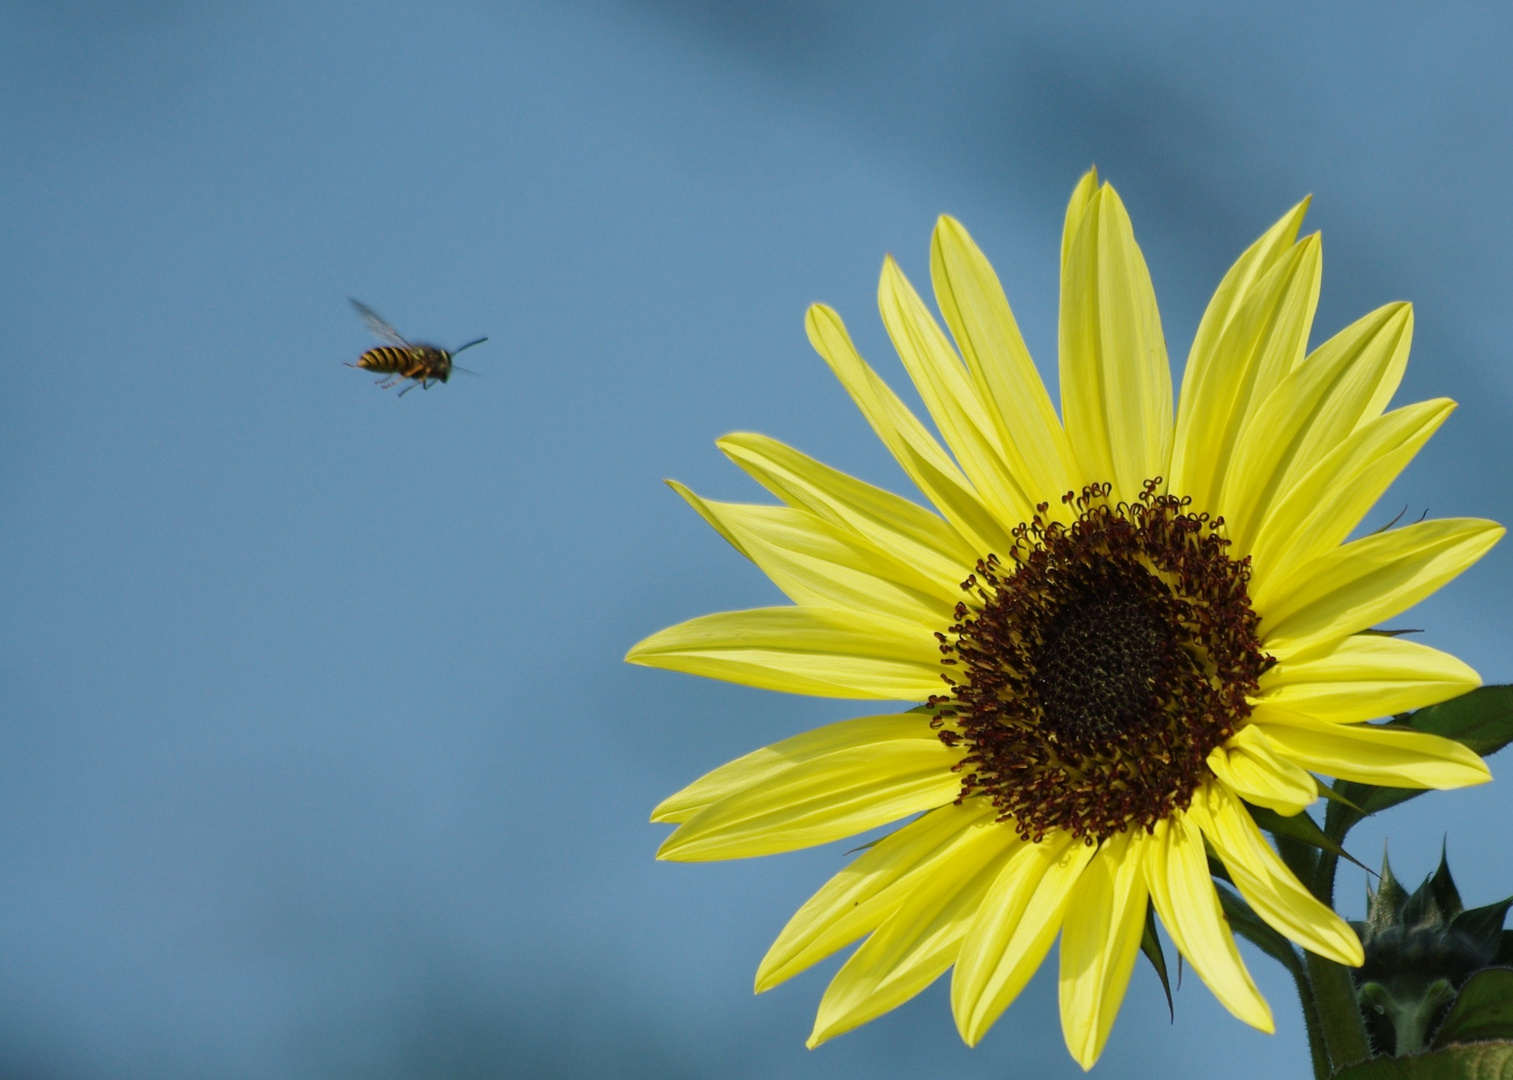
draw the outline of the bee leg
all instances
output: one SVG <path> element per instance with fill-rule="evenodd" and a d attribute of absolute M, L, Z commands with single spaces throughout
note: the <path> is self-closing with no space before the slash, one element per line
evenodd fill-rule
<path fill-rule="evenodd" d="M 418 384 L 412 381 L 411 383 L 399 392 L 398 397 L 402 397 L 411 390 L 415 388 Z"/>

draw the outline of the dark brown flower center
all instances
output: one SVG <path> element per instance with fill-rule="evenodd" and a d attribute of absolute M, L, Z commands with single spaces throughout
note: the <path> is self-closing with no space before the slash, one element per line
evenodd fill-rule
<path fill-rule="evenodd" d="M 969 598 L 956 606 L 956 623 L 940 638 L 952 694 L 932 699 L 943 742 L 964 746 L 962 798 L 985 794 L 1027 839 L 1061 828 L 1093 843 L 1135 825 L 1148 828 L 1175 809 L 1184 809 L 1207 774 L 1206 757 L 1244 722 L 1260 675 L 1274 662 L 1260 650 L 1256 617 L 1248 601 L 1249 562 L 1229 559 L 1221 521 L 1188 511 L 1189 500 L 1157 494 L 1159 480 L 1149 482 L 1135 504 L 1109 503 L 1109 485 L 1092 485 L 1063 499 L 1079 513 L 1070 525 L 1045 521 L 1046 504 L 1032 521 L 1015 528 L 1008 566 L 990 555 L 962 585 Z"/>

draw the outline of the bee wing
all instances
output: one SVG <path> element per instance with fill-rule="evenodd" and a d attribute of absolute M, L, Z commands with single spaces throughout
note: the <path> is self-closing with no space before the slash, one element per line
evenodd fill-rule
<path fill-rule="evenodd" d="M 396 331 L 380 316 L 370 308 L 353 298 L 349 297 L 349 301 L 373 334 L 391 344 L 404 348 L 412 348 L 411 344 Z"/>

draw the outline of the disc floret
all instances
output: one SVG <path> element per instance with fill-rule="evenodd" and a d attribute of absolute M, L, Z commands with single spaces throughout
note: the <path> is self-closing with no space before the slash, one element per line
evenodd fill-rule
<path fill-rule="evenodd" d="M 1110 502 L 1111 485 L 1095 483 L 1062 498 L 1075 515 L 1069 524 L 1049 519 L 1044 502 L 1031 521 L 1015 527 L 1006 561 L 989 554 L 961 586 L 967 595 L 955 608 L 956 622 L 939 638 L 951 693 L 933 699 L 942 741 L 969 748 L 961 763 L 961 798 L 984 794 L 1027 840 L 1061 828 L 1092 844 L 1131 827 L 1149 828 L 1175 810 L 1185 809 L 1197 787 L 1210 775 L 1205 762 L 1210 752 L 1245 724 L 1260 675 L 1274 662 L 1260 648 L 1257 617 L 1248 599 L 1249 559 L 1230 559 L 1222 519 L 1190 510 L 1191 499 L 1161 493 L 1158 478 L 1147 481 L 1135 502 Z"/>

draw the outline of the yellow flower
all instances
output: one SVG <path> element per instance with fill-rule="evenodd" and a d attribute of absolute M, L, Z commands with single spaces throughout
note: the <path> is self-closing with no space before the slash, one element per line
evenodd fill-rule
<path fill-rule="evenodd" d="M 930 276 L 954 347 L 892 259 L 885 261 L 878 296 L 885 326 L 949 453 L 859 356 L 835 311 L 814 305 L 807 333 L 890 451 L 939 513 L 857 480 L 759 434 L 728 435 L 718 446 L 784 505 L 712 503 L 673 485 L 727 541 L 769 575 L 794 605 L 711 615 L 664 630 L 632 648 L 628 661 L 800 694 L 927 703 L 915 711 L 847 720 L 771 745 L 715 770 L 658 805 L 651 820 L 678 824 L 658 857 L 687 862 L 763 855 L 821 844 L 911 817 L 840 871 L 793 916 L 759 967 L 761 992 L 865 936 L 826 989 L 809 1043 L 813 1046 L 898 1006 L 952 967 L 951 1004 L 962 1038 L 975 1045 L 1026 984 L 1060 932 L 1059 1004 L 1067 1048 L 1086 1069 L 1100 1056 L 1131 974 L 1150 903 L 1183 956 L 1236 1018 L 1271 1032 L 1272 1014 L 1241 961 L 1210 876 L 1207 848 L 1261 918 L 1298 945 L 1348 966 L 1362 963 L 1361 945 L 1347 923 L 1309 893 L 1264 840 L 1246 803 L 1294 815 L 1318 797 L 1313 773 L 1394 787 L 1455 788 L 1490 779 L 1482 759 L 1455 741 L 1360 722 L 1452 698 L 1479 684 L 1477 673 L 1448 653 L 1367 630 L 1424 598 L 1487 552 L 1504 530 L 1482 519 L 1430 520 L 1344 542 L 1383 491 L 1455 407 L 1443 398 L 1384 412 L 1404 372 L 1413 322 L 1408 304 L 1380 307 L 1305 355 L 1322 270 L 1318 235 L 1297 239 L 1305 201 L 1251 245 L 1221 282 L 1196 333 L 1173 420 L 1171 377 L 1152 284 L 1121 199 L 1091 171 L 1074 190 L 1062 237 L 1059 419 L 1032 363 L 994 271 L 959 223 L 943 216 L 933 235 Z"/>

